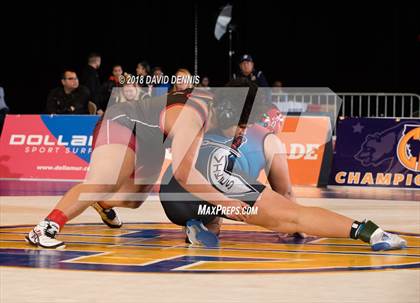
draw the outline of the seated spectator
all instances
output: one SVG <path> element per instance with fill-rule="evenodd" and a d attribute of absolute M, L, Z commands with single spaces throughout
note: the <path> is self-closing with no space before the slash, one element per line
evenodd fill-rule
<path fill-rule="evenodd" d="M 102 85 L 100 89 L 100 92 L 97 99 L 98 114 L 101 116 L 106 109 L 111 96 L 112 91 L 114 87 L 122 87 L 121 83 L 125 83 L 120 81 L 120 77 L 123 76 L 123 70 L 121 65 L 118 64 L 113 66 L 112 70 L 112 74 L 107 81 L 105 81 Z"/>
<path fill-rule="evenodd" d="M 283 93 L 282 89 L 283 85 L 281 81 L 279 80 L 277 80 L 273 82 L 272 93 L 272 102 L 286 101 L 284 96 L 280 95 Z"/>
<path fill-rule="evenodd" d="M 98 70 L 101 64 L 101 56 L 96 53 L 91 53 L 88 57 L 88 65 L 82 70 L 81 74 L 80 83 L 88 88 L 91 95 L 90 97 L 92 101 L 96 104 L 99 109 L 100 107 L 97 99 L 101 86 Z"/>
<path fill-rule="evenodd" d="M 137 102 L 142 99 L 141 98 L 142 95 L 141 88 L 134 84 L 127 84 L 122 87 L 117 88 L 113 91 L 113 95 L 115 95 L 115 100 L 113 97 L 112 104 L 116 103 L 131 102 Z"/>
<path fill-rule="evenodd" d="M 193 86 L 190 82 L 186 81 L 177 81 L 173 86 L 170 92 L 181 91 L 194 87 Z M 181 77 L 191 78 L 191 73 L 186 69 L 180 68 L 182 69 L 178 69 L 174 76 Z"/>
<path fill-rule="evenodd" d="M 62 81 L 61 79 L 62 86 L 54 89 L 51 91 L 47 99 L 46 113 L 50 114 L 89 114 L 88 107 L 90 92 L 86 87 L 79 85 L 79 81 L 76 74 L 73 70 L 65 70 L 62 76 Z"/>
<path fill-rule="evenodd" d="M 283 87 L 283 83 L 279 80 L 275 80 L 273 83 L 273 87 L 278 89 L 275 91 L 281 92 L 281 88 Z"/>
<path fill-rule="evenodd" d="M 146 61 L 142 61 L 138 63 L 136 69 L 136 75 L 140 77 L 138 78 L 143 78 L 143 82 L 142 84 L 138 84 L 142 87 L 147 88 L 147 93 L 148 97 L 151 97 L 152 95 L 152 91 L 153 85 L 148 83 L 146 83 L 146 76 L 150 75 L 150 66 L 148 62 Z"/>
<path fill-rule="evenodd" d="M 123 99 L 122 97 L 121 102 L 129 102 L 138 101 L 139 99 L 140 90 L 139 90 L 138 86 L 134 85 L 125 85 L 122 89 L 122 93 Z"/>
<path fill-rule="evenodd" d="M 0 87 L 0 136 L 1 134 L 5 118 L 9 110 L 8 106 L 6 104 L 4 95 L 4 91 L 3 87 Z"/>
<path fill-rule="evenodd" d="M 138 63 L 136 69 L 136 75 L 141 77 L 145 77 L 150 74 L 150 66 L 148 62 L 146 61 L 142 61 Z M 143 86 L 147 86 L 147 84 L 143 84 Z"/>
<path fill-rule="evenodd" d="M 147 61 L 142 61 L 138 63 L 136 69 L 136 75 L 141 76 L 146 76 L 150 74 L 150 66 Z"/>
<path fill-rule="evenodd" d="M 206 76 L 204 76 L 201 80 L 200 84 L 197 86 L 210 90 L 209 84 L 210 84 L 209 78 Z"/>
<path fill-rule="evenodd" d="M 153 86 L 153 90 L 152 95 L 155 96 L 159 96 L 164 95 L 169 92 L 170 85 L 169 83 L 163 82 L 164 73 L 161 67 L 158 66 L 153 69 L 153 74 L 154 78 L 157 83 L 154 85 Z"/>

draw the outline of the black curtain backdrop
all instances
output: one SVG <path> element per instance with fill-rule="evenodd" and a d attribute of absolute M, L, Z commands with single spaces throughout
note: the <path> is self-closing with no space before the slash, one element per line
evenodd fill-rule
<path fill-rule="evenodd" d="M 235 70 L 239 55 L 245 52 L 253 55 L 257 68 L 263 70 L 270 83 L 277 79 L 283 81 L 284 85 L 304 87 L 325 86 L 339 92 L 349 91 L 408 92 L 420 93 L 420 16 L 418 8 L 409 2 L 392 6 L 381 3 L 371 7 L 353 2 L 334 7 L 328 6 L 307 5 L 303 2 L 295 5 L 280 5 L 276 2 L 250 1 L 230 1 L 233 5 L 233 21 L 238 27 L 234 34 Z M 7 101 L 13 113 L 42 113 L 49 90 L 59 85 L 62 68 L 69 67 L 80 71 L 86 63 L 86 55 L 91 52 L 99 52 L 102 56 L 101 76 L 104 81 L 109 75 L 112 64 L 121 63 L 126 72 L 133 73 L 138 61 L 147 60 L 153 66 L 162 66 L 166 74 L 173 74 L 177 68 L 184 67 L 194 71 L 194 1 L 167 2 L 157 1 L 125 3 L 101 3 L 102 6 L 72 3 L 61 4 L 20 4 L 21 7 L 3 7 L 0 23 L 0 86 L 4 87 Z M 218 42 L 213 35 L 216 18 L 225 1 L 198 1 L 199 23 L 199 76 L 210 76 L 212 85 L 223 85 L 228 78 L 228 43 L 226 35 Z"/>

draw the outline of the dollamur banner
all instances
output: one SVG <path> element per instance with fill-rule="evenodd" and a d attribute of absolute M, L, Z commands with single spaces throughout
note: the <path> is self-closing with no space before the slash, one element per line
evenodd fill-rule
<path fill-rule="evenodd" d="M 1 180 L 64 181 L 82 181 L 86 173 L 92 151 L 92 136 L 93 130 L 99 118 L 95 116 L 38 115 L 7 115 L 0 143 L 1 150 L 0 175 Z"/>

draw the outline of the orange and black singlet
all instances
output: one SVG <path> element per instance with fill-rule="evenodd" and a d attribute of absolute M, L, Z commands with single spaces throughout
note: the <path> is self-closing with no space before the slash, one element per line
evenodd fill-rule
<path fill-rule="evenodd" d="M 212 101 L 212 95 L 207 91 L 197 88 L 176 92 L 172 92 L 166 95 L 155 97 L 134 102 L 130 102 L 118 103 L 107 109 L 101 123 L 98 124 L 94 132 L 94 147 L 107 144 L 124 144 L 136 152 L 136 167 L 147 167 L 147 174 L 152 173 L 159 173 L 164 159 L 165 152 L 165 148 L 170 146 L 170 140 L 166 139 L 166 135 L 163 131 L 165 112 L 170 108 L 177 106 L 187 106 L 195 109 L 203 121 L 203 126 L 208 118 L 208 103 Z M 189 130 L 185 130 L 187 135 Z"/>

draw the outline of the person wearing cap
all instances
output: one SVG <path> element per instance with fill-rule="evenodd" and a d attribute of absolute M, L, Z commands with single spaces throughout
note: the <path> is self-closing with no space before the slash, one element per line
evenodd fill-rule
<path fill-rule="evenodd" d="M 254 69 L 254 62 L 252 58 L 249 54 L 243 54 L 245 55 L 241 56 L 239 66 L 240 70 L 238 74 L 234 74 L 233 77 L 234 79 L 241 78 L 246 78 L 260 87 L 267 87 L 269 86 L 266 79 L 262 72 L 263 71 L 258 71 Z"/>

